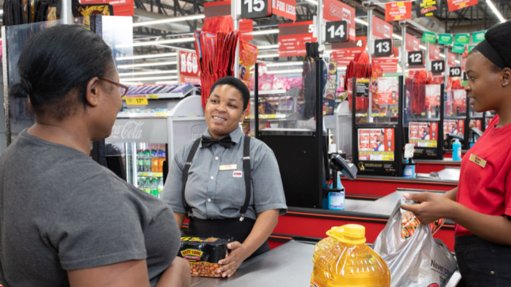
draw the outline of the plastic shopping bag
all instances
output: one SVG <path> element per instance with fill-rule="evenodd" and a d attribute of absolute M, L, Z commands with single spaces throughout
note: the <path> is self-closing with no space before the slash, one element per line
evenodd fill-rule
<path fill-rule="evenodd" d="M 433 238 L 429 225 L 419 224 L 410 236 L 406 238 L 402 236 L 402 213 L 400 207 L 400 203 L 398 203 L 387 223 L 385 227 L 378 236 L 374 244 L 374 249 L 387 263 L 391 272 L 391 286 L 400 287 L 414 287 L 445 286 L 451 276 L 455 271 L 457 267 L 456 261 L 454 257 L 440 240 Z"/>

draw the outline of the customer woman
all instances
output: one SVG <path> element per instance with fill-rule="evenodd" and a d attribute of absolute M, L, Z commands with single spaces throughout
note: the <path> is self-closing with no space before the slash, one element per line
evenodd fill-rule
<path fill-rule="evenodd" d="M 511 171 L 511 49 L 511 22 L 509 21 L 487 30 L 486 40 L 476 46 L 468 57 L 466 64 L 466 72 L 468 79 L 467 91 L 473 109 L 478 112 L 494 110 L 497 115 L 490 123 L 484 134 L 479 138 L 477 142 L 463 157 L 458 187 L 442 195 L 427 193 L 411 194 L 407 196 L 420 204 L 401 206 L 415 213 L 424 224 L 439 218 L 449 218 L 456 222 L 455 237 L 455 249 L 460 272 L 465 286 L 511 286 Z"/>
<path fill-rule="evenodd" d="M 90 158 L 91 142 L 108 137 L 121 106 L 121 98 L 128 88 L 120 84 L 110 49 L 100 37 L 82 27 L 73 25 L 63 25 L 50 28 L 33 36 L 23 49 L 18 64 L 20 81 L 11 88 L 12 96 L 28 98 L 35 116 L 35 124 L 21 132 L 0 158 L 0 283 L 7 287 L 52 286 L 134 286 L 188 286 L 190 279 L 188 262 L 176 257 L 179 246 L 179 232 L 174 221 L 168 221 L 173 212 L 167 205 L 128 184 Z"/>
<path fill-rule="evenodd" d="M 163 196 L 163 200 L 168 202 L 174 211 L 176 221 L 180 227 L 186 215 L 190 217 L 189 234 L 202 237 L 213 236 L 227 238 L 231 237 L 235 241 L 228 244 L 230 251 L 227 257 L 219 262 L 221 266 L 219 272 L 222 277 L 231 277 L 245 259 L 269 250 L 267 240 L 277 223 L 279 213 L 285 212 L 286 208 L 285 199 L 277 161 L 271 149 L 261 141 L 244 136 L 239 125 L 249 102 L 249 91 L 243 82 L 233 77 L 226 77 L 216 81 L 211 90 L 205 109 L 206 130 L 201 138 L 177 152 L 171 164 Z"/>

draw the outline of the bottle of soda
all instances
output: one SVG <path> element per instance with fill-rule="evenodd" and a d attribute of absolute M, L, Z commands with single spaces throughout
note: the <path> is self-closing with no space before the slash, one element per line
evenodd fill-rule
<path fill-rule="evenodd" d="M 147 149 L 144 152 L 144 171 L 146 172 L 150 172 L 151 170 L 151 151 Z"/>

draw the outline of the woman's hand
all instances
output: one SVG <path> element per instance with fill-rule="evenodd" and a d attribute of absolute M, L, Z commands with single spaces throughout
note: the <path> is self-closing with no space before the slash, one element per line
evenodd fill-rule
<path fill-rule="evenodd" d="M 244 260 L 250 256 L 247 251 L 239 241 L 233 241 L 235 242 L 230 242 L 227 246 L 230 251 L 226 257 L 218 262 L 221 266 L 217 272 L 222 274 L 220 275 L 225 278 L 227 277 L 231 277 L 236 271 Z"/>
<path fill-rule="evenodd" d="M 404 194 L 404 198 L 415 201 L 418 204 L 405 204 L 401 205 L 401 208 L 413 212 L 417 217 L 423 224 L 427 224 L 434 221 L 439 218 L 451 218 L 450 213 L 452 210 L 455 202 L 444 195 L 435 193 L 425 192 L 416 193 Z"/>

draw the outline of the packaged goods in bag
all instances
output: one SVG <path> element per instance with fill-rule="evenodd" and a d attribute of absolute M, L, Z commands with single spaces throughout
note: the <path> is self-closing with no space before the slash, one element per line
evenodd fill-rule
<path fill-rule="evenodd" d="M 385 287 L 390 286 L 390 273 L 386 264 L 379 255 L 366 245 L 365 230 L 364 226 L 353 224 L 349 224 L 338 227 L 333 227 L 327 233 L 328 237 L 320 241 L 315 247 L 313 258 L 313 270 L 310 283 L 310 287 L 336 287 L 340 286 L 375 287 Z"/>
<path fill-rule="evenodd" d="M 214 237 L 207 238 L 183 236 L 181 239 L 181 246 L 178 255 L 188 260 L 191 268 L 191 276 L 210 277 L 219 277 L 222 275 L 216 272 L 220 268 L 218 261 L 224 258 L 227 253 L 227 246 L 228 240 Z"/>
<path fill-rule="evenodd" d="M 431 225 L 421 224 L 413 214 L 400 208 L 399 202 L 391 215 L 385 227 L 378 236 L 374 244 L 374 250 L 379 253 L 388 264 L 391 274 L 391 286 L 396 287 L 406 286 L 408 287 L 445 286 L 451 276 L 455 271 L 457 267 L 454 257 L 447 248 L 440 240 L 433 238 L 432 231 L 436 231 L 441 227 L 442 221 L 437 221 Z"/>

